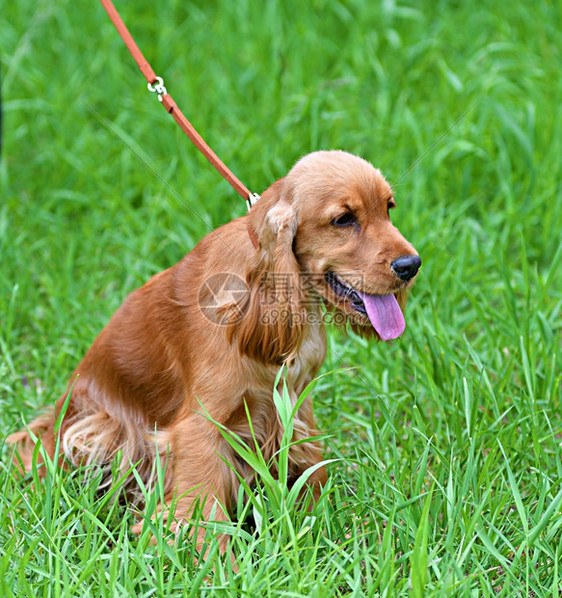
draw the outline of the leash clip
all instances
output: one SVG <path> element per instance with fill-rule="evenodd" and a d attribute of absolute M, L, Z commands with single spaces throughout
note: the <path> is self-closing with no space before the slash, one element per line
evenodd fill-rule
<path fill-rule="evenodd" d="M 162 102 L 162 96 L 167 95 L 167 91 L 162 78 L 157 76 L 156 78 L 156 82 L 154 85 L 150 83 L 147 84 L 148 90 L 151 92 L 157 92 L 158 101 Z"/>
<path fill-rule="evenodd" d="M 246 201 L 247 206 L 249 211 L 256 202 L 260 199 L 260 195 L 256 193 L 250 193 L 249 196 Z"/>

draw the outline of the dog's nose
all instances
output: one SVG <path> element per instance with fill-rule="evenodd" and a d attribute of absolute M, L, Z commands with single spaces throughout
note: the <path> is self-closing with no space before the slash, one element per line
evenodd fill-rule
<path fill-rule="evenodd" d="M 415 255 L 408 255 L 404 256 L 400 256 L 391 263 L 391 269 L 399 278 L 405 281 L 411 280 L 417 273 L 421 264 L 421 260 L 419 256 Z"/>

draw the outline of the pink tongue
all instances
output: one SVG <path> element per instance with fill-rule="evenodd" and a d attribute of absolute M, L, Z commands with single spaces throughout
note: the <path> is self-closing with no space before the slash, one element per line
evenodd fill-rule
<path fill-rule="evenodd" d="M 366 311 L 370 321 L 382 340 L 389 340 L 394 339 L 401 335 L 405 328 L 405 322 L 403 314 L 394 295 L 393 294 L 383 295 L 371 295 L 358 292 L 366 307 Z"/>

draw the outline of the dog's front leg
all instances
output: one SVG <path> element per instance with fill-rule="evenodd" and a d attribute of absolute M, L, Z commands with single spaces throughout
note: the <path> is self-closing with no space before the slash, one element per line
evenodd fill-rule
<path fill-rule="evenodd" d="M 230 507 L 233 474 L 222 458 L 231 456 L 228 445 L 224 440 L 216 424 L 209 421 L 199 413 L 193 413 L 173 426 L 171 442 L 173 477 L 174 486 L 179 495 L 185 494 L 184 498 L 180 499 L 176 512 L 180 517 L 189 512 L 189 507 L 197 497 L 207 497 L 203 510 L 203 514 L 208 517 L 216 501 L 226 509 Z M 223 508 L 216 508 L 217 517 L 219 512 L 224 513 Z"/>
<path fill-rule="evenodd" d="M 169 432 L 173 492 L 177 498 L 173 511 L 168 507 L 167 517 L 173 516 L 175 521 L 169 528 L 177 533 L 181 526 L 195 515 L 200 516 L 205 520 L 227 521 L 233 488 L 236 478 L 221 456 L 230 457 L 228 444 L 224 441 L 216 425 L 197 413 L 193 413 L 173 424 Z M 205 527 L 201 525 L 194 536 L 200 553 L 206 532 Z M 226 550 L 227 536 L 220 536 L 220 546 L 222 553 Z M 137 533 L 142 530 L 142 522 L 132 529 Z M 194 512 L 197 504 L 202 505 L 200 515 Z"/>

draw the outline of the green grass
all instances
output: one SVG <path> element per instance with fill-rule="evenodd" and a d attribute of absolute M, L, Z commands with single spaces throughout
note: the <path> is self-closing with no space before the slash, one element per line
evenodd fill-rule
<path fill-rule="evenodd" d="M 296 510 L 293 497 L 262 474 L 259 485 L 231 525 L 237 568 L 219 557 L 213 530 L 209 530 L 209 558 L 199 562 L 187 533 L 174 544 L 131 534 L 134 513 L 95 492 L 95 482 L 82 473 L 51 470 L 44 483 L 22 486 L 9 471 L 6 448 L 0 472 L 0 595 L 5 596 L 372 596 L 560 596 L 562 592 L 562 411 L 561 399 L 562 257 L 562 7 L 558 1 L 468 2 L 269 1 L 117 3 L 140 46 L 176 101 L 219 155 L 252 190 L 259 191 L 284 174 L 299 156 L 316 149 L 341 148 L 361 155 L 382 169 L 395 188 L 398 206 L 392 217 L 425 261 L 408 305 L 406 334 L 394 344 L 373 344 L 331 332 L 324 374 L 313 390 L 317 417 L 325 433 L 330 482 L 320 503 L 310 512 Z M 0 401 L 2 438 L 62 394 L 71 371 L 128 292 L 176 261 L 212 228 L 244 213 L 244 203 L 199 155 L 146 88 L 138 71 L 99 4 L 21 0 L 3 5 L 0 28 L 4 139 L 0 169 Z M 93 113 L 108 121 L 117 138 Z"/>

